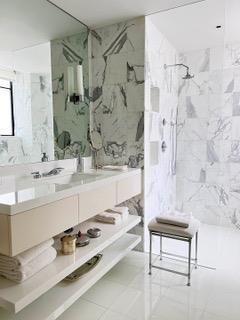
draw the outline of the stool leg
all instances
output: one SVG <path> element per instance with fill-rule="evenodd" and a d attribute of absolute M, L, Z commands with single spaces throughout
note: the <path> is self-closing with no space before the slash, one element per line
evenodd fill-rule
<path fill-rule="evenodd" d="M 198 265 L 198 232 L 196 233 L 195 246 L 195 269 L 197 269 Z"/>
<path fill-rule="evenodd" d="M 149 254 L 149 275 L 153 274 L 152 273 L 152 234 L 153 233 L 149 232 L 150 241 Z"/>
<path fill-rule="evenodd" d="M 163 238 L 162 240 L 162 236 L 161 233 L 159 237 L 160 239 L 160 260 L 162 260 L 162 244 Z"/>
<path fill-rule="evenodd" d="M 190 286 L 191 284 L 191 239 L 189 239 L 189 245 L 188 260 L 188 281 L 187 286 Z"/>

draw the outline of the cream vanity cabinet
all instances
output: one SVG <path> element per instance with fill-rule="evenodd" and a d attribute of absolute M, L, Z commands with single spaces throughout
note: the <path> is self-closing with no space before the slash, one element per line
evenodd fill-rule
<path fill-rule="evenodd" d="M 73 195 L 59 200 L 36 207 L 26 211 L 20 212 L 12 215 L 0 214 L 0 253 L 5 255 L 14 256 L 58 234 L 71 227 L 75 226 L 84 221 L 91 218 L 97 214 L 122 202 L 133 197 L 141 192 L 141 173 L 139 169 L 135 174 L 127 175 L 121 174 L 118 178 L 112 179 L 103 179 L 100 184 L 88 183 L 84 189 L 75 190 Z"/>
<path fill-rule="evenodd" d="M 73 196 L 26 211 L 13 215 L 0 215 L 0 253 L 7 255 L 14 256 L 44 241 L 73 226 L 78 224 L 78 196 Z"/>

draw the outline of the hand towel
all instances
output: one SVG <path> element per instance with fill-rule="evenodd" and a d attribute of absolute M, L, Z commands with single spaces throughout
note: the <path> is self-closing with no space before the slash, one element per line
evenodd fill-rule
<path fill-rule="evenodd" d="M 8 269 L 0 269 L 0 275 L 10 280 L 20 283 L 28 279 L 37 273 L 42 269 L 48 265 L 53 262 L 57 255 L 57 251 L 52 247 L 50 247 L 33 259 L 28 263 L 23 266 L 19 266 L 15 269 L 12 270 Z"/>
<path fill-rule="evenodd" d="M 22 253 L 14 257 L 9 257 L 4 255 L 0 255 L 0 267 L 5 267 L 11 269 L 16 268 L 19 266 L 23 266 L 27 264 L 47 249 L 51 247 L 54 243 L 54 239 L 50 239 Z"/>
<path fill-rule="evenodd" d="M 116 214 L 120 214 L 120 215 L 122 218 L 122 220 L 126 220 L 127 219 L 129 214 L 129 210 L 128 207 L 123 207 L 124 206 L 120 207 L 114 207 L 110 209 L 106 210 L 106 212 Z"/>
<path fill-rule="evenodd" d="M 97 221 L 104 222 L 102 223 L 116 224 L 120 223 L 122 219 L 121 220 L 121 216 L 115 213 L 104 212 L 99 214 L 95 217 Z"/>

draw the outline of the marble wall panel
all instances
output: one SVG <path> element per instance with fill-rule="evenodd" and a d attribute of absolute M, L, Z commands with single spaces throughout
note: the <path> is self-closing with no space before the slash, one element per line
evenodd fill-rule
<path fill-rule="evenodd" d="M 240 203 L 238 174 L 240 170 L 240 111 L 239 78 L 239 44 L 235 43 L 219 47 L 184 53 L 179 56 L 183 62 L 190 66 L 190 71 L 194 73 L 195 77 L 187 83 L 183 80 L 179 87 L 178 137 L 177 188 L 177 207 L 193 213 L 203 222 L 219 225 L 239 227 L 239 207 Z"/>
<path fill-rule="evenodd" d="M 99 132 L 102 138 L 103 148 L 98 153 L 98 162 L 100 165 L 113 164 L 119 165 L 126 164 L 130 167 L 135 168 L 143 168 L 144 164 L 144 65 L 145 29 L 145 18 L 137 19 L 108 26 L 91 31 L 91 66 L 92 70 L 91 97 L 91 127 Z M 144 211 L 143 206 L 143 194 L 130 200 L 125 203 L 129 208 L 131 214 L 142 216 L 142 222 L 141 227 L 137 227 L 134 232 L 143 234 Z M 138 249 L 143 249 L 141 245 Z"/>

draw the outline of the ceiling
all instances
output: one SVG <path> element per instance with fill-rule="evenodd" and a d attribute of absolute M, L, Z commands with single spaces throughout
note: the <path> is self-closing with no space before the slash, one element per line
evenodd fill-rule
<path fill-rule="evenodd" d="M 224 38 L 224 28 L 220 29 L 216 29 L 216 25 L 224 25 L 225 19 L 225 10 L 224 1 L 220 0 L 207 0 L 204 2 L 198 3 L 174 10 L 150 16 L 152 21 L 174 46 L 179 52 L 202 49 L 211 46 L 217 46 L 223 44 Z"/>
<path fill-rule="evenodd" d="M 45 0 L 9 0 L 11 1 L 0 0 L 0 51 L 13 51 L 32 46 L 49 41 L 50 40 L 77 33 L 82 30 L 83 25 L 75 19 L 66 14 Z"/>
<path fill-rule="evenodd" d="M 121 1 L 115 0 L 66 0 L 51 0 L 49 1 L 55 4 L 63 9 L 90 27 L 98 27 L 111 24 L 130 19 L 135 17 L 152 14 L 153 13 L 164 10 L 205 0 L 119 0 Z"/>
<path fill-rule="evenodd" d="M 150 16 L 150 19 L 175 47 L 179 52 L 197 50 L 209 47 L 213 47 L 222 45 L 226 42 L 240 42 L 240 21 L 239 17 L 240 9 L 240 0 L 206 0 L 206 1 L 169 11 L 156 14 Z M 221 25 L 222 29 L 216 29 L 216 25 Z"/>

